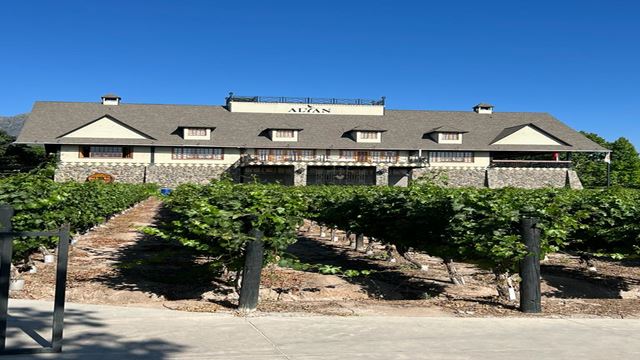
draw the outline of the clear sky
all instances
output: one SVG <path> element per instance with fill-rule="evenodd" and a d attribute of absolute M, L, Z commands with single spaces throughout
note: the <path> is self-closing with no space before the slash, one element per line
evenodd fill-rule
<path fill-rule="evenodd" d="M 336 97 L 387 97 L 388 109 L 467 110 L 479 101 L 493 103 L 498 111 L 547 111 L 577 129 L 595 132 L 610 140 L 626 135 L 640 148 L 640 1 L 544 1 L 399 1 L 260 1 L 116 0 L 3 1 L 0 7 L 0 115 L 12 115 L 30 111 L 34 100 L 97 101 L 105 92 L 117 92 L 125 102 L 194 104 L 222 104 L 229 90 L 241 95 Z"/>

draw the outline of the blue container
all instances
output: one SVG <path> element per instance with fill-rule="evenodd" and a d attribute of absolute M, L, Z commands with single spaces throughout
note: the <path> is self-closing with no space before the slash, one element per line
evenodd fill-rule
<path fill-rule="evenodd" d="M 172 191 L 172 189 L 168 188 L 161 188 L 160 191 L 161 195 L 166 196 L 168 196 Z"/>

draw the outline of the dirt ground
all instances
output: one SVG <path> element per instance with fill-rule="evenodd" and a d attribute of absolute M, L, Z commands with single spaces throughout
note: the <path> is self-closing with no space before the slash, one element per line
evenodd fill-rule
<path fill-rule="evenodd" d="M 290 247 L 284 257 L 317 266 L 315 271 L 301 271 L 275 265 L 263 269 L 260 312 L 307 313 L 342 315 L 450 316 L 500 316 L 593 317 L 640 318 L 640 261 L 594 261 L 597 271 L 589 271 L 576 257 L 565 254 L 551 254 L 542 264 L 543 314 L 525 315 L 517 311 L 517 303 L 498 299 L 493 274 L 472 264 L 456 263 L 457 271 L 464 277 L 466 284 L 462 286 L 452 285 L 441 259 L 417 253 L 412 256 L 426 267 L 419 269 L 401 258 L 394 262 L 389 261 L 382 246 L 377 245 L 368 253 L 354 250 L 354 245 L 339 231 L 335 240 L 328 233 L 322 238 L 318 227 L 306 222 L 297 243 Z M 152 226 L 163 218 L 162 202 L 150 198 L 84 235 L 75 236 L 70 252 L 67 298 L 70 302 L 168 308 L 191 311 L 234 311 L 238 298 L 230 286 L 213 276 L 205 258 L 178 244 L 146 236 L 138 230 L 144 226 Z M 53 265 L 43 263 L 41 254 L 32 256 L 38 272 L 24 274 L 25 290 L 12 292 L 11 297 L 30 299 L 53 299 L 55 270 Z M 338 274 L 321 274 L 317 267 L 339 269 Z M 369 274 L 346 275 L 362 271 L 373 271 Z"/>

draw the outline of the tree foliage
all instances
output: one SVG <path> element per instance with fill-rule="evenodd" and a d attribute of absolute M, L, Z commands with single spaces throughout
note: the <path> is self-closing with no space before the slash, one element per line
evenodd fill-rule
<path fill-rule="evenodd" d="M 628 139 L 621 137 L 612 142 L 608 142 L 597 134 L 582 132 L 586 137 L 607 149 L 612 150 L 611 161 L 611 184 L 616 186 L 631 187 L 640 187 L 640 157 L 634 146 L 630 143 Z M 604 161 L 605 153 L 574 153 L 572 157 L 574 167 L 578 174 L 584 186 L 588 188 L 592 188 L 603 187 L 607 185 L 607 165 Z"/>

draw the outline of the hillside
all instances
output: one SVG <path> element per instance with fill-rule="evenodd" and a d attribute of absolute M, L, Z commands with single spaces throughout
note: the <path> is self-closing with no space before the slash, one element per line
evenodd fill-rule
<path fill-rule="evenodd" d="M 22 114 L 18 115 L 5 117 L 6 116 L 0 116 L 0 130 L 5 131 L 9 135 L 14 136 L 14 137 L 18 135 L 28 115 L 29 114 Z"/>

